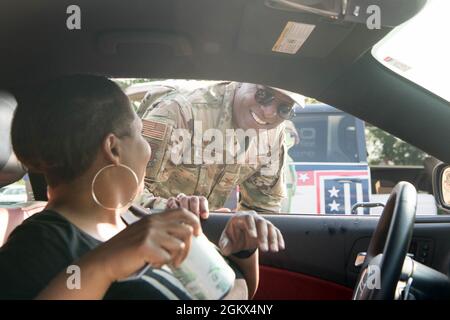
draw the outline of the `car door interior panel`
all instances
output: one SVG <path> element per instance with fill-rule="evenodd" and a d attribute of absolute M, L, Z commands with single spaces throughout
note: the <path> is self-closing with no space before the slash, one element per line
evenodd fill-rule
<path fill-rule="evenodd" d="M 331 215 L 266 215 L 266 217 L 282 231 L 286 244 L 286 250 L 276 254 L 260 253 L 261 295 L 257 294 L 255 298 L 286 299 L 321 299 L 325 298 L 334 299 L 348 299 L 352 296 L 347 293 L 355 286 L 360 269 L 355 266 L 355 261 L 359 252 L 366 252 L 373 232 L 378 222 L 379 217 Z M 414 259 L 445 274 L 450 271 L 450 217 L 441 216 L 432 219 L 425 217 L 417 217 L 414 226 L 414 230 L 409 253 Z M 211 239 L 218 240 L 227 220 L 227 214 L 212 213 L 209 219 L 202 223 L 204 231 Z"/>

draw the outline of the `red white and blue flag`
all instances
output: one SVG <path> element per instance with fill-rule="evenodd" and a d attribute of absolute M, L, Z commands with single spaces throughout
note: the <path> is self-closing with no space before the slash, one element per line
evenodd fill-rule
<path fill-rule="evenodd" d="M 343 164 L 339 163 L 319 164 L 311 164 L 293 163 L 297 174 L 297 186 L 295 195 L 292 200 L 291 212 L 302 213 L 333 214 L 351 214 L 351 209 L 354 204 L 358 202 L 368 202 L 371 190 L 370 181 L 370 174 L 368 165 L 364 163 L 360 164 Z M 358 209 L 359 214 L 363 213 L 368 214 L 368 209 Z"/>

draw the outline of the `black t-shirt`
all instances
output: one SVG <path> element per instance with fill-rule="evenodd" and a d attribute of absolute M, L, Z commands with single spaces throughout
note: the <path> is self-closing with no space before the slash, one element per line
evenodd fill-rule
<path fill-rule="evenodd" d="M 83 255 L 98 246 L 101 242 L 79 229 L 58 213 L 49 210 L 45 210 L 31 217 L 15 229 L 4 246 L 0 248 L 0 299 L 31 299 L 36 297 L 49 283 L 56 275 L 65 270 Z M 192 299 L 178 280 L 172 274 L 169 269 L 154 269 L 150 268 L 138 279 L 113 283 L 105 294 L 104 299 Z M 234 268 L 238 278 L 243 276 Z"/>

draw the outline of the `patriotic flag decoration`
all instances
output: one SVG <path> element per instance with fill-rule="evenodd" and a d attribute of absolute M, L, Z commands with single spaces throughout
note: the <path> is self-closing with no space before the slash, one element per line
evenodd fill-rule
<path fill-rule="evenodd" d="M 334 177 L 329 177 L 325 176 L 321 178 L 320 186 L 321 194 L 322 194 L 320 207 L 321 211 L 327 214 L 351 214 L 351 209 L 354 204 L 358 202 L 365 202 L 369 201 L 367 192 L 363 192 L 368 189 L 368 181 L 367 177 L 356 178 Z"/>
<path fill-rule="evenodd" d="M 357 164 L 351 164 L 331 163 L 325 164 L 295 163 L 295 167 L 297 175 L 297 185 L 290 209 L 292 213 L 311 214 L 351 214 L 351 209 L 354 204 L 358 202 L 368 202 L 370 193 L 370 172 L 367 163 Z M 369 209 L 365 209 L 359 208 L 357 214 L 369 214 Z"/>
<path fill-rule="evenodd" d="M 314 186 L 315 183 L 314 178 L 314 171 L 297 171 L 297 186 Z"/>
<path fill-rule="evenodd" d="M 142 133 L 143 136 L 159 140 L 163 140 L 164 137 L 166 132 L 167 124 L 159 122 L 147 120 L 143 119 L 142 122 L 143 126 Z"/>
<path fill-rule="evenodd" d="M 162 161 L 161 153 L 165 151 L 164 150 L 165 143 L 164 139 L 166 135 L 168 125 L 164 123 L 160 122 L 143 119 L 142 124 L 143 126 L 141 134 L 146 140 L 149 144 L 151 149 L 151 156 L 150 160 L 147 165 L 147 168 L 158 166 L 157 160 Z"/>

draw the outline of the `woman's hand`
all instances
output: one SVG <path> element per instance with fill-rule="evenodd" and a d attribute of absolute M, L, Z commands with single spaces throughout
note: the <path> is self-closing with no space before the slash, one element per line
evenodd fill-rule
<path fill-rule="evenodd" d="M 78 260 L 75 264 L 80 268 L 81 274 L 80 289 L 72 290 L 67 287 L 68 277 L 66 270 L 59 273 L 39 294 L 36 299 L 101 299 L 114 281 L 126 278 L 142 268 L 147 263 L 157 268 L 165 264 L 171 264 L 178 267 L 188 254 L 193 235 L 201 234 L 201 228 L 198 217 L 183 208 L 148 216 L 134 223 Z"/>
<path fill-rule="evenodd" d="M 187 255 L 191 246 L 192 236 L 198 235 L 202 232 L 198 217 L 192 213 L 184 209 L 175 209 L 169 211 L 153 214 L 143 218 L 137 222 L 131 225 L 93 251 L 96 255 L 103 263 L 104 271 L 107 272 L 111 280 L 114 281 L 128 277 L 148 263 L 154 268 L 158 268 L 166 264 L 170 264 L 176 267 L 180 265 Z"/>
<path fill-rule="evenodd" d="M 220 238 L 219 243 L 222 253 L 226 256 L 244 250 L 249 250 L 258 248 L 263 251 L 268 251 L 277 252 L 285 249 L 285 243 L 282 235 L 279 229 L 274 226 L 271 222 L 265 219 L 253 211 L 249 211 L 250 212 L 237 213 L 230 218 Z"/>
<path fill-rule="evenodd" d="M 168 199 L 166 209 L 182 208 L 187 209 L 199 217 L 206 220 L 209 216 L 209 212 L 208 201 L 204 196 L 187 196 L 183 193 L 179 193 L 176 197 L 171 197 Z"/>

